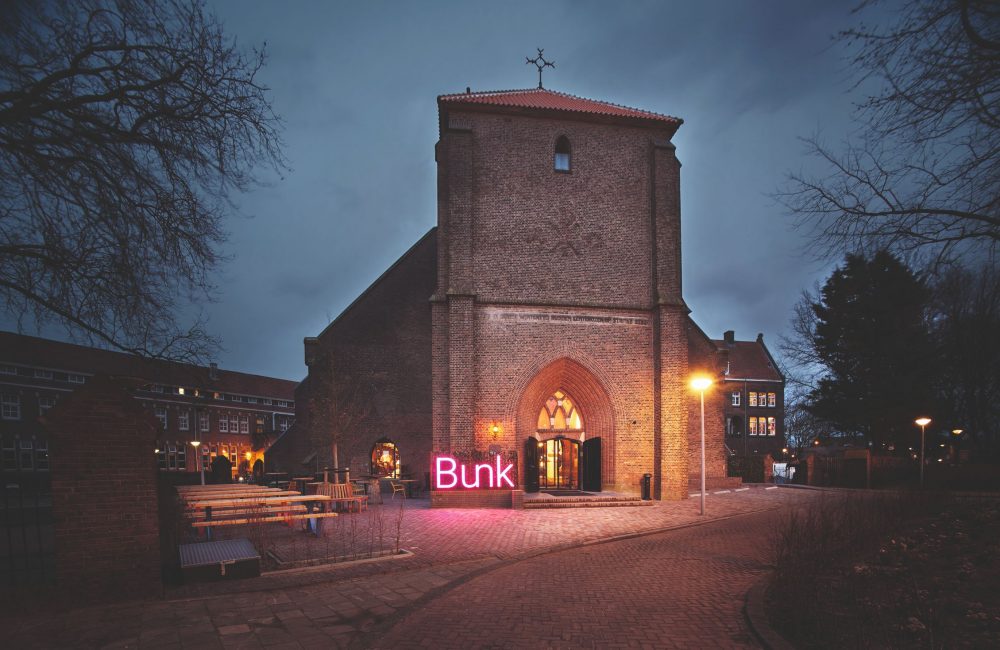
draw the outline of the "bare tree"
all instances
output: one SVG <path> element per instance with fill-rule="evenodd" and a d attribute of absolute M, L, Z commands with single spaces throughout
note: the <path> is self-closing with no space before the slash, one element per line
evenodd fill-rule
<path fill-rule="evenodd" d="M 897 252 L 924 251 L 946 259 L 960 246 L 995 250 L 1000 240 L 1000 5 L 994 0 L 908 0 L 903 3 L 894 26 L 859 26 L 838 35 L 853 54 L 852 67 L 857 72 L 857 90 L 875 85 L 879 90 L 857 106 L 858 133 L 835 150 L 814 137 L 805 140 L 809 152 L 825 170 L 817 175 L 793 174 L 786 188 L 775 196 L 798 218 L 798 225 L 810 231 L 817 253 L 832 256 L 859 250 L 870 252 L 887 247 Z M 862 15 L 879 1 L 867 0 L 856 11 Z"/>
<path fill-rule="evenodd" d="M 178 312 L 211 296 L 210 274 L 220 260 L 218 249 L 225 238 L 222 223 L 233 191 L 244 191 L 260 181 L 253 171 L 261 164 L 279 173 L 284 167 L 277 118 L 257 77 L 264 62 L 264 51 L 241 52 L 199 0 L 25 0 L 0 7 L 0 299 L 18 322 L 59 323 L 77 339 L 145 356 L 201 361 L 217 342 L 199 324 L 182 325 Z"/>
<path fill-rule="evenodd" d="M 309 364 L 308 389 L 308 411 L 305 424 L 308 428 L 313 449 L 316 453 L 317 463 L 344 464 L 339 455 L 341 442 L 357 432 L 373 412 L 373 397 L 377 391 L 371 371 L 364 371 L 359 363 L 353 362 L 349 354 L 344 354 L 336 358 L 333 353 L 327 351 L 318 354 Z"/>

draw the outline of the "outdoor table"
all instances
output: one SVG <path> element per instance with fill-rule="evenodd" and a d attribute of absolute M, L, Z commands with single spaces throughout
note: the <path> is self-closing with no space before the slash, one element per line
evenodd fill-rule
<path fill-rule="evenodd" d="M 403 484 L 408 498 L 412 497 L 412 492 L 413 484 L 417 483 L 418 481 L 414 479 L 394 479 Z"/>
<path fill-rule="evenodd" d="M 308 514 L 313 513 L 313 508 L 318 505 L 321 507 L 320 513 L 327 513 L 332 497 L 324 495 L 304 495 L 296 493 L 288 495 L 270 495 L 262 497 L 233 499 L 229 498 L 189 501 L 187 505 L 192 509 L 205 510 L 205 517 L 203 521 L 208 522 L 212 520 L 212 508 L 238 508 L 253 505 L 265 506 L 274 505 L 304 504 L 307 509 L 307 527 L 309 531 L 318 535 L 321 527 L 321 519 L 308 517 Z M 212 530 L 211 526 L 206 526 L 206 538 L 211 539 Z"/>

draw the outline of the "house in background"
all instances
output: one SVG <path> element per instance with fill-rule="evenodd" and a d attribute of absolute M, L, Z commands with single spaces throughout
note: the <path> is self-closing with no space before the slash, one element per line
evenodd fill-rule
<path fill-rule="evenodd" d="M 753 341 L 736 341 L 734 330 L 725 331 L 723 339 L 714 341 L 719 351 L 726 356 L 726 369 L 719 389 L 725 401 L 724 409 L 726 445 L 732 455 L 749 456 L 769 454 L 776 459 L 781 457 L 782 449 L 786 447 L 784 424 L 784 393 L 785 379 L 764 342 L 762 333 Z"/>
<path fill-rule="evenodd" d="M 135 386 L 133 394 L 159 421 L 162 429 L 154 450 L 160 471 L 174 473 L 195 472 L 204 467 L 207 471 L 216 457 L 224 454 L 231 462 L 233 474 L 263 470 L 263 455 L 267 445 L 293 424 L 295 408 L 294 393 L 297 382 L 251 374 L 173 362 L 142 359 L 131 355 L 0 331 L 0 470 L 7 472 L 48 472 L 50 444 L 37 419 L 96 374 L 126 378 Z M 101 471 L 100 464 L 95 464 L 94 471 Z M 197 449 L 190 442 L 199 441 Z"/>

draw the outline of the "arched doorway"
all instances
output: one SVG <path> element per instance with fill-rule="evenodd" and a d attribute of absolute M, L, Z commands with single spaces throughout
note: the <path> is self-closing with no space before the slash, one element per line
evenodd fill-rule
<path fill-rule="evenodd" d="M 395 443 L 387 438 L 381 438 L 374 443 L 371 453 L 371 474 L 378 477 L 399 478 L 401 475 L 401 468 L 399 450 Z"/>
<path fill-rule="evenodd" d="M 614 416 L 611 401 L 601 382 L 584 366 L 568 358 L 561 358 L 543 367 L 525 386 L 518 404 L 517 426 L 523 441 L 522 473 L 524 489 L 530 492 L 542 490 L 571 490 L 600 491 L 605 484 L 614 484 Z"/>

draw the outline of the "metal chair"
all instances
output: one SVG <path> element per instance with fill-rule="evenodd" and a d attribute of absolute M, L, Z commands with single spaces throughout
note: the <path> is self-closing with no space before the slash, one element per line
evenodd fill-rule
<path fill-rule="evenodd" d="M 404 500 L 406 497 L 406 491 L 405 484 L 394 480 L 390 480 L 390 484 L 392 488 L 392 499 L 394 499 L 397 493 L 402 493 Z"/>

